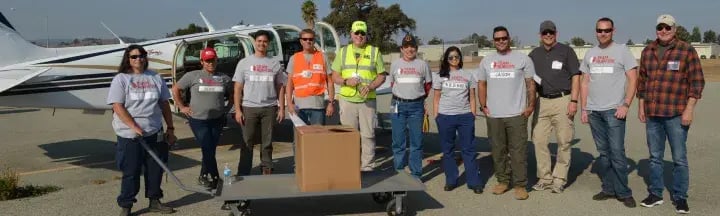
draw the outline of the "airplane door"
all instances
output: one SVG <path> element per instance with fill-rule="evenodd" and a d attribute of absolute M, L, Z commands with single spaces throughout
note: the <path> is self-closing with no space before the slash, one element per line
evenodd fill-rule
<path fill-rule="evenodd" d="M 184 70 L 184 54 L 187 47 L 187 43 L 184 39 L 177 44 L 176 43 L 176 47 L 177 47 L 173 56 L 172 72 L 173 82 L 173 87 L 180 78 L 180 76 L 184 73 L 179 73 Z M 171 98 L 170 101 L 171 110 L 173 110 L 173 112 L 179 112 L 178 108 L 174 105 L 174 99 Z M 177 71 L 180 69 L 182 71 Z"/>
<path fill-rule="evenodd" d="M 316 35 L 319 35 L 317 42 L 322 50 L 329 56 L 332 54 L 333 57 L 339 50 L 340 48 L 340 40 L 335 28 L 331 25 L 327 23 L 323 22 L 316 22 L 315 27 Z"/>

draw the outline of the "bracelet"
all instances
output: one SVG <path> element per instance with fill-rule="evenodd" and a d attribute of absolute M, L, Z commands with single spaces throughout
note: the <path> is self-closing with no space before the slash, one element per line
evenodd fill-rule
<path fill-rule="evenodd" d="M 570 100 L 570 102 L 574 103 L 578 103 L 578 101 L 576 100 Z"/>
<path fill-rule="evenodd" d="M 348 85 L 346 83 L 347 79 L 343 79 L 342 85 Z"/>
<path fill-rule="evenodd" d="M 174 130 L 176 128 L 172 127 L 168 127 L 167 130 Z"/>
<path fill-rule="evenodd" d="M 630 107 L 630 104 L 626 103 L 623 103 L 622 106 L 624 106 L 628 108 Z"/>

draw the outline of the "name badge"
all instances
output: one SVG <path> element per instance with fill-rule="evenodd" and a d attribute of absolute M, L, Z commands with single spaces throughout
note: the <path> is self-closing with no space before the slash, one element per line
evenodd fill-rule
<path fill-rule="evenodd" d="M 595 66 L 590 68 L 590 73 L 593 74 L 599 74 L 604 73 L 609 74 L 613 73 L 613 67 L 603 66 Z"/>
<path fill-rule="evenodd" d="M 490 78 L 497 79 L 506 79 L 515 78 L 515 73 L 513 72 L 491 72 L 490 74 Z"/>
<path fill-rule="evenodd" d="M 668 61 L 667 65 L 667 69 L 670 70 L 675 70 L 675 71 L 679 70 L 679 62 L 677 61 Z"/>
<path fill-rule="evenodd" d="M 321 64 L 313 64 L 312 66 L 313 70 L 321 70 L 323 69 Z"/>
<path fill-rule="evenodd" d="M 199 86 L 199 92 L 224 92 L 224 87 L 222 86 Z"/>
<path fill-rule="evenodd" d="M 312 77 L 312 72 L 308 70 L 304 70 L 301 72 L 301 76 L 304 78 L 308 78 Z"/>
<path fill-rule="evenodd" d="M 562 69 L 563 63 L 559 61 L 553 61 L 551 67 L 551 68 L 555 70 L 559 70 Z"/>

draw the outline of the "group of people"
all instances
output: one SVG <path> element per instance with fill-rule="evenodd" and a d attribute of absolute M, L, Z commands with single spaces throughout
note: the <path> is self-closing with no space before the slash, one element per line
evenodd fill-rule
<path fill-rule="evenodd" d="M 202 166 L 198 182 L 210 189 L 217 187 L 219 177 L 215 153 L 228 107 L 223 103 L 227 99 L 235 108 L 234 120 L 242 126 L 244 142 L 241 146 L 237 175 L 249 175 L 252 167 L 253 144 L 260 138 L 261 174 L 272 174 L 272 131 L 275 124 L 285 118 L 285 114 L 296 115 L 308 124 L 321 125 L 335 112 L 336 102 L 339 107 L 340 123 L 358 128 L 361 136 L 361 171 L 373 171 L 375 164 L 376 89 L 388 80 L 392 89 L 391 103 L 393 167 L 400 172 L 409 166 L 410 174 L 419 179 L 422 175 L 423 141 L 422 126 L 427 110 L 425 99 L 433 94 L 431 115 L 435 118 L 443 154 L 441 161 L 445 176 L 445 192 L 457 188 L 459 172 L 454 154 L 457 140 L 464 166 L 467 188 L 478 194 L 483 192 L 474 140 L 475 120 L 479 110 L 486 119 L 497 184 L 490 190 L 497 195 L 513 190 L 515 199 L 527 200 L 527 141 L 530 136 L 535 148 L 538 181 L 531 189 L 564 192 L 570 165 L 575 113 L 581 109 L 581 122 L 589 124 L 599 155 L 597 160 L 602 182 L 601 191 L 591 198 L 595 200 L 619 199 L 626 207 L 636 207 L 636 202 L 628 185 L 628 170 L 624 144 L 627 113 L 635 97 L 639 99 L 638 119 L 646 124 L 647 142 L 650 154 L 650 195 L 640 203 L 645 207 L 663 204 L 663 159 L 666 136 L 669 141 L 674 160 L 672 198 L 678 212 L 687 213 L 688 168 L 685 144 L 695 105 L 701 97 L 704 81 L 699 59 L 693 47 L 675 37 L 676 21 L 671 15 L 660 15 L 656 25 L 657 38 L 643 50 L 639 66 L 626 46 L 612 41 L 615 30 L 613 19 L 601 18 L 595 22 L 598 45 L 587 52 L 581 64 L 571 47 L 557 42 L 558 30 L 552 21 L 543 21 L 538 32 L 542 45 L 527 55 L 512 50 L 510 31 L 501 25 L 493 29 L 494 53 L 484 57 L 476 70 L 463 69 L 463 55 L 458 47 L 449 47 L 442 56 L 439 73 L 431 72 L 427 62 L 417 58 L 418 45 L 414 36 L 407 34 L 401 41 L 401 58 L 393 61 L 389 71 L 385 71 L 381 53 L 377 47 L 367 44 L 368 25 L 362 21 L 353 22 L 351 28 L 351 44 L 341 48 L 331 64 L 323 53 L 315 49 L 315 32 L 309 29 L 301 30 L 299 39 L 303 49 L 291 57 L 284 72 L 279 62 L 267 56 L 267 46 L 273 38 L 271 33 L 263 30 L 253 33 L 255 53 L 239 61 L 233 78 L 214 71 L 218 56 L 212 48 L 202 50 L 200 56 L 203 69 L 185 74 L 172 88 L 175 104 L 189 119 L 189 124 L 202 150 Z M 145 151 L 137 146 L 140 137 L 167 161 L 168 148 L 162 141 L 172 144 L 175 140 L 168 101 L 170 93 L 162 78 L 155 72 L 147 70 L 147 53 L 141 46 L 131 45 L 126 49 L 118 74 L 113 80 L 108 100 L 115 112 L 113 126 L 118 136 L 117 165 L 123 173 L 121 192 L 117 199 L 123 215 L 128 215 L 138 192 L 141 167 L 145 166 L 146 195 L 150 200 L 150 211 L 171 213 L 175 210 L 161 203 L 160 177 L 163 172 L 156 163 L 145 159 Z M 556 162 L 552 168 L 548 143 L 553 130 L 558 144 Z M 189 91 L 191 101 L 184 101 L 180 91 Z M 532 123 L 531 134 L 526 130 L 529 118 Z M 161 123 L 164 117 L 166 124 L 165 131 Z"/>

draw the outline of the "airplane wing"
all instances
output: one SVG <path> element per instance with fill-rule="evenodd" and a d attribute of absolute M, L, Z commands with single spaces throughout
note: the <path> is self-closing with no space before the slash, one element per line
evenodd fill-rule
<path fill-rule="evenodd" d="M 18 69 L 0 70 L 0 92 L 3 92 L 26 81 L 38 76 L 50 70 L 52 68 L 44 68 L 42 69 Z"/>

